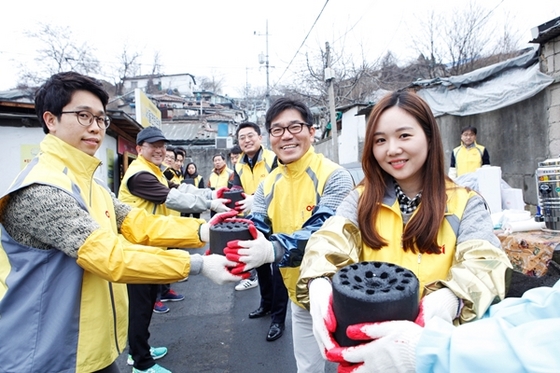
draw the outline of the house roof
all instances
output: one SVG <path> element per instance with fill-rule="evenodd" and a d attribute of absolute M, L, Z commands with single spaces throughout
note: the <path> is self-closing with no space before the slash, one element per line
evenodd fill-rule
<path fill-rule="evenodd" d="M 560 35 L 560 16 L 545 23 L 531 29 L 533 40 L 530 41 L 530 43 L 536 43 L 543 44 L 556 37 Z"/>

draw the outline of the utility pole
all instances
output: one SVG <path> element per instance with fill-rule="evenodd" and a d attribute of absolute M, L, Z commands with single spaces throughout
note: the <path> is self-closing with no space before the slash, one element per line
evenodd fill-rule
<path fill-rule="evenodd" d="M 265 63 L 266 75 L 266 88 L 265 99 L 266 105 L 266 109 L 267 111 L 270 106 L 270 95 L 269 72 L 269 51 L 268 34 L 269 36 L 268 29 L 268 20 L 266 20 L 265 39 L 266 43 L 265 56 L 259 55 L 259 63 L 261 64 Z M 262 34 L 258 34 L 254 32 L 255 35 L 262 36 Z"/>
<path fill-rule="evenodd" d="M 338 139 L 337 126 L 335 106 L 334 93 L 334 71 L 330 67 L 330 46 L 328 42 L 326 42 L 326 66 L 324 72 L 324 79 L 328 86 L 329 110 L 330 115 L 331 131 L 332 136 L 333 156 L 333 161 L 337 163 L 339 162 Z"/>

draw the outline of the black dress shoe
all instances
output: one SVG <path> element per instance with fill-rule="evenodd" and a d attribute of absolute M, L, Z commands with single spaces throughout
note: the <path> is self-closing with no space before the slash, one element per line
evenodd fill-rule
<path fill-rule="evenodd" d="M 282 323 L 273 323 L 271 325 L 266 338 L 267 341 L 274 341 L 280 338 L 283 334 L 284 328 L 285 330 L 285 325 Z"/>
<path fill-rule="evenodd" d="M 251 312 L 248 317 L 251 319 L 263 317 L 270 314 L 271 312 L 270 310 L 266 310 L 262 307 L 259 307 L 259 308 Z"/>

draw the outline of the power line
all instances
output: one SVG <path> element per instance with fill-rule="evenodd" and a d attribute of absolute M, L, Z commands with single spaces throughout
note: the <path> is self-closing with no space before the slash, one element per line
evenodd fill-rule
<path fill-rule="evenodd" d="M 275 88 L 276 86 L 281 80 L 299 53 L 301 49 L 305 44 L 306 41 L 322 14 L 329 1 L 330 0 L 326 0 L 321 10 L 306 36 L 298 49 L 293 57 L 288 64 L 286 68 L 278 79 L 276 83 L 272 86 L 271 90 Z"/>

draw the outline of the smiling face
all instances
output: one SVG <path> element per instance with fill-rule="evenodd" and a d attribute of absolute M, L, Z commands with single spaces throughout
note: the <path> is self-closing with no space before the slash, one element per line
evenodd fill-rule
<path fill-rule="evenodd" d="M 245 127 L 240 129 L 238 133 L 238 139 L 239 145 L 243 152 L 251 158 L 257 153 L 261 146 L 262 140 L 262 136 L 257 134 L 254 128 L 250 127 Z"/>
<path fill-rule="evenodd" d="M 160 166 L 165 158 L 166 150 L 166 142 L 162 140 L 151 143 L 145 142 L 141 145 L 137 145 L 136 147 L 138 154 L 143 156 L 146 160 L 156 165 L 156 166 Z"/>
<path fill-rule="evenodd" d="M 428 155 L 428 140 L 419 122 L 411 115 L 401 108 L 395 106 L 388 109 L 381 114 L 374 128 L 374 139 L 373 154 L 380 167 L 395 179 L 407 196 L 413 197 L 422 190 L 423 180 L 423 174 L 422 170 Z"/>
<path fill-rule="evenodd" d="M 93 120 L 89 126 L 82 126 L 78 121 L 75 113 L 69 113 L 61 114 L 59 118 L 47 111 L 43 115 L 44 122 L 48 128 L 50 134 L 55 136 L 72 146 L 82 151 L 91 156 L 93 156 L 101 145 L 106 131 L 99 128 L 97 121 Z M 78 90 L 73 93 L 71 101 L 63 107 L 62 111 L 77 111 L 82 110 L 87 111 L 96 116 L 105 117 L 105 112 L 102 103 L 98 97 L 88 91 Z"/>
<path fill-rule="evenodd" d="M 280 137 L 270 136 L 270 141 L 271 149 L 284 164 L 288 164 L 299 160 L 308 150 L 311 146 L 314 140 L 315 128 L 311 126 L 304 125 L 300 133 L 292 134 L 286 129 Z M 296 123 L 306 123 L 300 112 L 294 109 L 287 109 L 283 111 L 272 120 L 270 128 L 271 130 L 276 127 L 286 127 Z"/>

